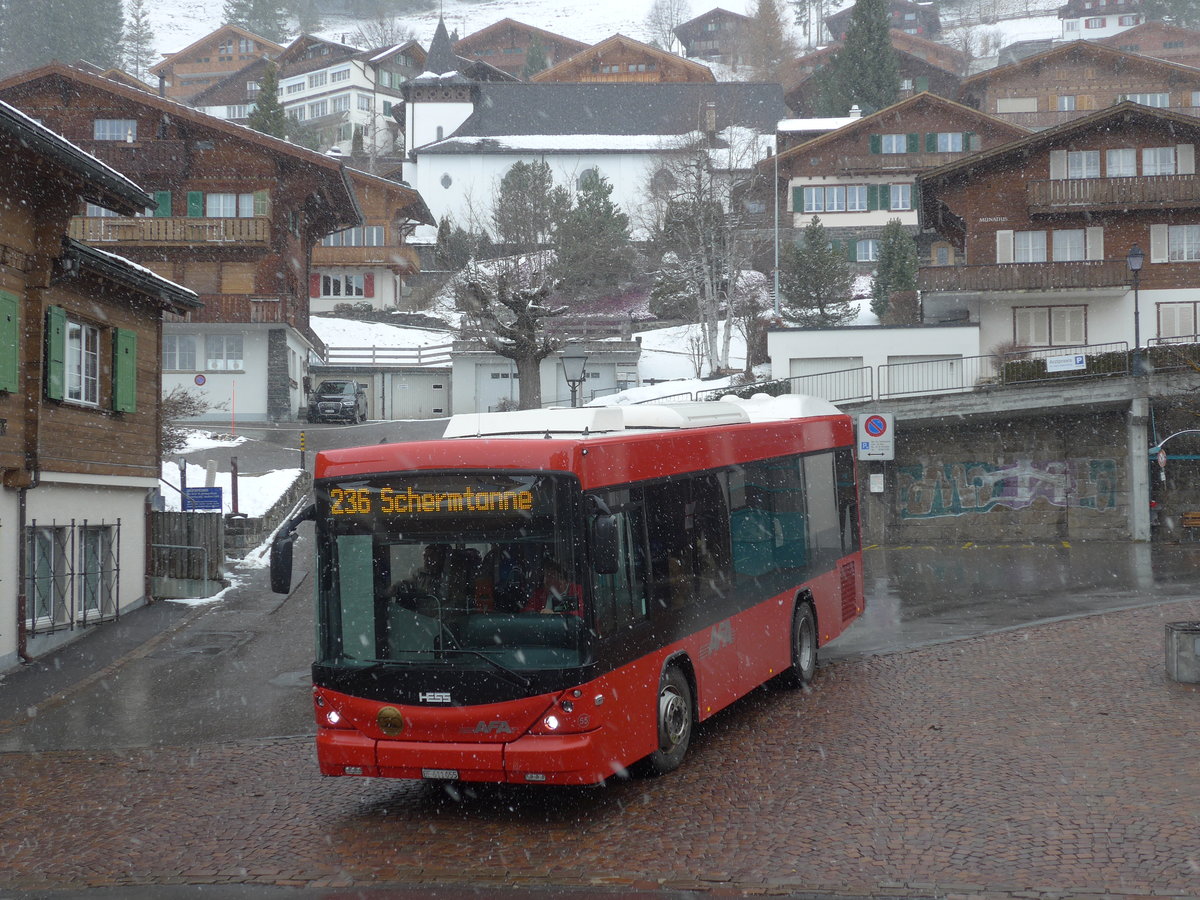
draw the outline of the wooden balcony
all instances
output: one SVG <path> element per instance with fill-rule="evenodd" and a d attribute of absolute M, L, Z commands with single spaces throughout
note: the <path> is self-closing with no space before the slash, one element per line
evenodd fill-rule
<path fill-rule="evenodd" d="M 921 268 L 918 274 L 918 288 L 923 292 L 956 292 L 960 293 L 997 292 L 1016 292 L 1091 291 L 1101 289 L 1127 290 L 1130 284 L 1130 276 L 1125 259 L 1042 263 L 1019 263 L 972 266 L 933 266 Z"/>
<path fill-rule="evenodd" d="M 268 247 L 270 235 L 270 219 L 263 217 L 243 218 L 153 217 L 74 217 L 70 223 L 69 233 L 71 237 L 89 244 L 147 245 L 160 246 L 185 246 L 203 244 L 233 244 L 247 246 Z"/>
<path fill-rule="evenodd" d="M 199 299 L 204 305 L 202 309 L 194 310 L 182 317 L 166 316 L 163 321 L 206 323 L 252 324 L 257 323 L 279 324 L 288 323 L 297 325 L 295 313 L 297 306 L 295 298 L 284 295 L 256 295 L 200 294 Z"/>
<path fill-rule="evenodd" d="M 903 172 L 913 172 L 936 167 L 947 163 L 959 161 L 976 151 L 962 152 L 931 152 L 854 155 L 841 157 L 829 161 L 837 171 L 848 173 L 875 173 L 892 171 Z"/>
<path fill-rule="evenodd" d="M 312 266 L 342 266 L 346 267 L 379 266 L 395 267 L 407 274 L 418 272 L 420 267 L 416 250 L 407 246 L 355 246 L 329 247 L 318 244 L 312 248 Z"/>
<path fill-rule="evenodd" d="M 1019 125 L 1034 131 L 1038 131 L 1073 120 L 1096 111 L 1097 110 L 1072 110 L 1068 111 L 1052 110 L 1029 112 L 1005 112 L 991 113 L 997 118 L 1003 121 Z M 1200 114 L 1200 107 L 1171 107 L 1170 111 L 1180 114 L 1196 116 Z"/>
<path fill-rule="evenodd" d="M 1030 214 L 1060 213 L 1065 210 L 1086 210 L 1091 211 L 1145 208 L 1186 208 L 1200 206 L 1200 175 L 1164 175 L 1140 177 L 1037 180 L 1026 182 L 1027 201 Z"/>

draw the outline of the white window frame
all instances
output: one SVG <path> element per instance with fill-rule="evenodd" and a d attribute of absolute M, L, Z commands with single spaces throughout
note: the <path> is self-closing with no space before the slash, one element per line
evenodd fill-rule
<path fill-rule="evenodd" d="M 1142 176 L 1172 175 L 1176 174 L 1176 149 L 1173 145 L 1165 147 L 1142 147 Z"/>
<path fill-rule="evenodd" d="M 27 553 L 26 586 L 28 601 L 27 615 L 29 624 L 36 630 L 70 624 L 72 612 L 69 603 L 70 568 L 67 553 L 69 538 L 66 528 L 55 526 L 35 526 L 29 527 L 27 540 L 23 552 Z"/>
<path fill-rule="evenodd" d="M 1078 150 L 1067 152 L 1067 179 L 1100 178 L 1100 150 Z"/>
<path fill-rule="evenodd" d="M 1106 151 L 1105 170 L 1106 177 L 1136 177 L 1138 173 L 1137 168 L 1137 152 L 1135 148 L 1114 148 Z"/>
<path fill-rule="evenodd" d="M 1171 225 L 1167 227 L 1167 262 L 1193 262 L 1200 261 L 1200 225 Z"/>
<path fill-rule="evenodd" d="M 244 343 L 242 334 L 218 334 L 205 334 L 205 361 L 206 369 L 212 371 L 244 371 Z"/>
<path fill-rule="evenodd" d="M 166 371 L 194 371 L 196 367 L 196 340 L 195 335 L 185 334 L 163 334 L 163 347 L 162 368 Z"/>
<path fill-rule="evenodd" d="M 937 152 L 962 152 L 966 149 L 965 144 L 965 135 L 961 132 L 939 132 L 936 137 L 937 143 Z"/>
<path fill-rule="evenodd" d="M 857 241 L 856 246 L 856 261 L 861 262 L 874 262 L 879 260 L 880 239 L 862 239 Z"/>
<path fill-rule="evenodd" d="M 137 119 L 114 119 L 98 118 L 93 121 L 93 139 L 99 141 L 137 141 Z"/>
<path fill-rule="evenodd" d="M 1043 230 L 1013 231 L 1013 262 L 1018 263 L 1043 263 L 1047 261 L 1046 250 L 1046 232 Z"/>
<path fill-rule="evenodd" d="M 912 183 L 889 184 L 889 210 L 896 211 L 912 211 Z"/>
<path fill-rule="evenodd" d="M 65 330 L 64 381 L 64 401 L 89 406 L 98 406 L 100 401 L 100 329 L 94 326 L 68 317 Z"/>
<path fill-rule="evenodd" d="M 363 273 L 338 273 L 322 273 L 321 278 L 321 297 L 326 298 L 344 297 L 349 298 L 365 298 L 365 278 Z"/>
<path fill-rule="evenodd" d="M 1087 307 L 1083 305 L 1059 306 L 1013 307 L 1014 340 L 1018 345 L 1026 347 L 1086 346 L 1087 338 Z"/>
<path fill-rule="evenodd" d="M 1052 248 L 1052 261 L 1057 262 L 1080 261 L 1087 260 L 1087 231 L 1084 227 L 1078 229 L 1056 229 L 1051 232 Z"/>
<path fill-rule="evenodd" d="M 113 564 L 113 527 L 108 525 L 84 525 L 78 528 L 78 560 L 76 572 L 76 586 L 78 590 L 79 612 L 81 618 L 88 619 L 110 615 L 115 611 L 115 572 Z"/>
<path fill-rule="evenodd" d="M 350 68 L 348 67 L 332 70 L 329 74 L 329 79 L 330 83 L 337 83 L 349 80 L 351 76 Z"/>
<path fill-rule="evenodd" d="M 327 85 L 328 75 L 327 71 L 323 70 L 311 73 L 307 77 L 307 88 L 313 89 Z"/>
<path fill-rule="evenodd" d="M 908 152 L 908 135 L 904 133 L 888 133 L 881 135 L 880 145 L 882 154 L 904 154 Z"/>
<path fill-rule="evenodd" d="M 869 210 L 867 185 L 851 185 L 846 188 L 846 211 L 851 212 L 865 212 Z"/>

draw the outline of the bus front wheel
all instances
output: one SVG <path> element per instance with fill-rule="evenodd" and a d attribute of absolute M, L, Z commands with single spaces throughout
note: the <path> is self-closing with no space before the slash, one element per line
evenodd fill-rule
<path fill-rule="evenodd" d="M 790 686 L 798 688 L 808 685 L 814 677 L 817 661 L 817 635 L 815 619 L 812 608 L 807 602 L 802 601 L 797 604 L 793 619 L 791 639 L 791 667 L 786 674 L 787 681 Z"/>
<path fill-rule="evenodd" d="M 694 722 L 692 692 L 687 679 L 678 666 L 672 665 L 665 670 L 661 679 L 657 702 L 658 748 L 646 759 L 649 774 L 657 775 L 664 774 L 677 768 L 682 762 L 690 744 Z"/>

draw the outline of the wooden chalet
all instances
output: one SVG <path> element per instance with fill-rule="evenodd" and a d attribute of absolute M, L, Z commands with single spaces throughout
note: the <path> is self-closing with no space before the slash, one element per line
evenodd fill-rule
<path fill-rule="evenodd" d="M 745 51 L 744 42 L 752 20 L 747 16 L 717 7 L 675 27 L 674 32 L 682 45 L 686 56 L 736 67 L 741 64 Z"/>
<path fill-rule="evenodd" d="M 167 324 L 164 339 L 164 390 L 178 383 L 196 387 L 215 406 L 234 406 L 245 421 L 294 420 L 303 398 L 300 386 L 308 357 L 321 346 L 308 324 L 308 263 L 313 245 L 323 236 L 361 222 L 352 185 L 338 160 L 212 117 L 149 92 L 134 90 L 56 63 L 0 81 L 0 97 L 57 130 L 114 169 L 141 182 L 153 198 L 142 215 L 132 218 L 98 204 L 78 208 L 69 228 L 73 238 L 120 253 L 198 294 L 205 306 Z"/>
<path fill-rule="evenodd" d="M 590 47 L 587 43 L 519 22 L 506 17 L 453 43 L 454 53 L 463 58 L 483 61 L 517 78 L 525 79 L 529 51 L 536 46 L 540 48 L 548 69 Z"/>
<path fill-rule="evenodd" d="M 890 38 L 896 52 L 898 72 L 900 76 L 900 100 L 928 91 L 952 99 L 958 98 L 963 73 L 968 65 L 965 55 L 951 47 L 897 30 L 891 29 Z M 788 64 L 784 80 L 785 100 L 795 116 L 811 116 L 818 107 L 817 83 L 812 77 L 827 65 L 841 45 L 840 41 L 806 54 Z"/>
<path fill-rule="evenodd" d="M 557 82 L 687 82 L 698 83 L 715 81 L 712 71 L 708 67 L 621 35 L 617 34 L 534 76 L 529 80 L 540 83 Z"/>
<path fill-rule="evenodd" d="M 154 199 L 128 179 L 8 104 L 0 102 L 0 574 L 0 671 L 37 656 L 146 600 L 146 496 L 159 484 L 159 385 L 162 318 L 165 313 L 184 315 L 198 306 L 195 294 L 102 249 L 91 248 L 66 237 L 73 216 L 85 201 L 131 216 Z"/>
<path fill-rule="evenodd" d="M 907 0 L 889 0 L 888 4 L 889 28 L 935 40 L 941 35 L 940 17 L 935 3 L 918 3 Z M 854 6 L 852 5 L 825 18 L 825 26 L 832 40 L 838 42 L 844 41 L 851 22 Z"/>
<path fill-rule="evenodd" d="M 759 164 L 760 172 L 775 171 L 788 195 L 779 207 L 787 212 L 789 226 L 799 231 L 816 216 L 852 262 L 868 264 L 876 262 L 882 229 L 895 218 L 917 235 L 918 227 L 915 182 L 919 173 L 1027 135 L 1026 130 L 931 93 L 923 93 L 870 115 L 865 115 L 827 133 L 780 153 L 778 158 Z M 938 250 L 927 244 L 922 253 L 930 259 Z"/>
<path fill-rule="evenodd" d="M 235 25 L 225 25 L 181 50 L 171 54 L 148 70 L 149 74 L 159 79 L 163 94 L 168 98 L 185 102 L 197 93 L 243 68 L 255 59 L 276 57 L 284 50 L 282 46 Z"/>
<path fill-rule="evenodd" d="M 1200 67 L 1200 31 L 1167 24 L 1161 21 L 1154 21 L 1141 24 L 1115 35 L 1095 41 L 1121 51 L 1143 55 L 1187 66 Z"/>
<path fill-rule="evenodd" d="M 363 214 L 362 224 L 327 235 L 313 247 L 309 285 L 310 309 L 314 312 L 327 312 L 344 303 L 365 303 L 378 310 L 401 306 L 405 296 L 407 280 L 420 270 L 416 249 L 407 245 L 407 240 L 418 225 L 436 226 L 436 222 L 419 194 L 405 185 L 353 168 L 346 168 Z"/>
<path fill-rule="evenodd" d="M 1058 124 L 1127 99 L 1152 107 L 1173 109 L 1183 112 L 1194 109 L 1200 93 L 1200 69 L 1128 52 L 1089 41 L 1076 40 L 1007 65 L 971 76 L 963 80 L 959 99 L 969 106 L 1035 130 Z"/>
<path fill-rule="evenodd" d="M 945 316 L 956 314 L 979 323 L 982 348 L 1005 343 L 1028 347 L 1077 346 L 1114 343 L 1131 346 L 1196 335 L 1198 306 L 1194 288 L 1200 268 L 1200 176 L 1196 171 L 1200 118 L 1125 101 L 919 175 L 922 225 L 955 249 L 951 263 L 923 268 L 918 281 L 927 310 Z M 1138 298 L 1128 258 L 1135 245 L 1144 255 Z"/>

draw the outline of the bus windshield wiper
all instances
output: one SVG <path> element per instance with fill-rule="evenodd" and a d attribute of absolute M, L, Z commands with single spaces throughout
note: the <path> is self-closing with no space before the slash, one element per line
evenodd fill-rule
<path fill-rule="evenodd" d="M 442 648 L 440 652 L 445 653 L 455 653 L 470 654 L 484 660 L 500 672 L 508 676 L 517 684 L 522 687 L 527 688 L 532 684 L 531 680 L 512 669 L 500 663 L 483 652 L 478 650 L 454 647 L 455 648 Z"/>

